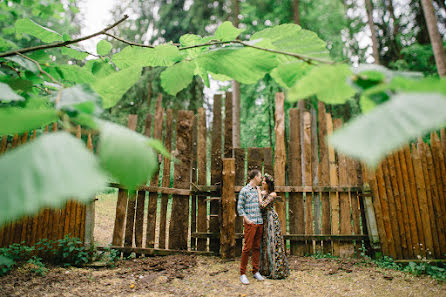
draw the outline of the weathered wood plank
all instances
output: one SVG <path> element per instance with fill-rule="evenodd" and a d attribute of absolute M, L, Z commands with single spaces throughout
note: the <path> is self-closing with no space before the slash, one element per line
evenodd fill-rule
<path fill-rule="evenodd" d="M 340 234 L 339 229 L 339 193 L 334 192 L 330 192 L 329 195 L 330 202 L 331 220 L 331 234 L 336 235 Z M 329 145 L 328 147 L 329 169 L 329 177 L 331 186 L 339 186 L 338 175 L 338 168 L 337 163 L 335 157 L 335 152 L 333 146 Z M 342 122 L 339 120 L 332 121 L 331 114 L 327 114 L 327 134 L 330 135 L 333 133 L 333 123 L 335 129 L 339 129 L 342 125 Z M 338 256 L 340 255 L 340 247 L 338 242 L 332 242 L 333 255 Z"/>
<path fill-rule="evenodd" d="M 188 188 L 190 183 L 191 154 L 192 140 L 190 136 L 192 132 L 193 118 L 193 112 L 182 110 L 178 112 L 176 132 L 176 151 L 178 152 L 177 159 L 181 162 L 174 165 L 174 187 L 179 188 Z M 187 250 L 189 219 L 189 199 L 183 199 L 173 195 L 172 206 L 172 213 L 171 220 L 169 228 L 169 249 Z"/>
<path fill-rule="evenodd" d="M 223 259 L 231 259 L 235 257 L 235 219 L 236 201 L 234 191 L 233 189 L 235 180 L 235 158 L 223 158 L 223 178 L 222 201 L 222 211 L 223 215 L 220 236 L 221 243 L 220 254 Z"/>
<path fill-rule="evenodd" d="M 198 125 L 198 114 L 199 113 L 195 114 L 193 119 L 192 146 L 192 151 L 191 180 L 192 183 L 195 184 L 197 183 L 197 176 L 198 172 L 197 167 L 197 147 Z M 191 199 L 191 233 L 197 231 L 197 202 L 198 196 L 192 194 Z M 196 246 L 197 242 L 195 238 L 191 238 L 191 249 L 196 251 Z"/>
<path fill-rule="evenodd" d="M 304 142 L 303 157 L 304 155 L 303 162 L 305 165 L 303 168 L 304 186 L 312 186 L 312 176 L 311 157 L 313 152 L 311 150 L 311 114 L 308 112 L 304 112 L 303 115 L 304 128 L 303 132 Z M 312 193 L 306 193 L 305 198 L 305 234 L 313 234 L 313 198 Z M 313 254 L 313 241 L 308 241 L 306 245 L 306 253 Z"/>
<path fill-rule="evenodd" d="M 212 132 L 211 157 L 211 185 L 221 185 L 222 179 L 222 101 L 222 95 L 214 95 L 213 117 Z M 214 232 L 219 233 L 220 227 L 219 217 L 220 215 L 220 206 L 218 201 L 210 201 L 210 215 L 209 228 L 210 232 Z M 220 243 L 218 239 L 211 239 L 209 247 L 210 251 L 215 253 L 219 253 Z"/>
<path fill-rule="evenodd" d="M 360 226 L 360 212 L 358 198 L 358 192 L 350 192 L 351 214 L 353 226 L 352 230 L 354 234 L 358 235 L 362 234 Z M 349 172 L 348 173 L 348 177 L 351 185 L 358 185 L 357 168 L 356 169 L 357 164 L 355 161 L 348 157 L 347 163 Z M 356 256 L 360 256 L 362 247 L 362 244 L 359 242 L 355 242 L 354 248 L 355 250 Z"/>
<path fill-rule="evenodd" d="M 246 180 L 245 175 L 245 162 L 246 150 L 243 148 L 235 148 L 233 153 L 235 158 L 235 179 L 234 181 L 235 185 L 242 186 L 244 185 Z M 243 233 L 243 218 L 237 214 L 235 225 L 235 233 Z M 242 239 L 236 237 L 236 256 L 240 256 L 242 251 Z M 236 201 L 238 201 L 238 193 L 236 196 Z M 271 158 L 272 160 L 272 153 Z M 266 156 L 266 151 L 265 154 Z M 271 167 L 272 169 L 272 164 Z"/>
<path fill-rule="evenodd" d="M 232 124 L 233 119 L 232 115 L 233 115 L 232 97 L 232 93 L 230 92 L 226 92 L 225 95 L 225 109 L 224 130 L 224 157 L 227 158 L 232 158 L 233 156 L 233 149 L 232 151 L 233 145 L 233 122 Z"/>
<path fill-rule="evenodd" d="M 313 186 L 319 186 L 319 171 L 318 136 L 318 120 L 317 113 L 314 107 L 310 108 L 311 120 L 311 152 L 312 150 L 311 158 L 312 174 L 312 178 Z M 319 193 L 313 193 L 314 215 L 313 219 L 314 227 L 314 234 L 321 234 L 321 224 L 320 219 L 321 204 L 320 197 Z M 315 251 L 320 254 L 321 251 L 321 242 L 314 242 L 315 246 Z"/>
<path fill-rule="evenodd" d="M 207 149 L 207 133 L 206 116 L 204 108 L 199 108 L 198 110 L 199 120 L 198 124 L 197 147 L 197 157 L 198 179 L 198 185 L 207 185 L 207 171 L 206 167 L 207 163 L 207 159 L 206 155 Z M 207 207 L 206 196 L 198 196 L 197 207 L 197 232 L 207 232 Z M 197 250 L 201 251 L 205 251 L 207 247 L 207 239 L 197 239 Z"/>

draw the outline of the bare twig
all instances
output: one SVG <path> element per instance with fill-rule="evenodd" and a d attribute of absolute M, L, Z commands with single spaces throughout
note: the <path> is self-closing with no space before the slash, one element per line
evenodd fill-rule
<path fill-rule="evenodd" d="M 0 57 L 6 57 L 16 55 L 17 53 L 21 53 L 22 54 L 38 50 L 53 48 L 61 47 L 72 44 L 80 42 L 106 33 L 106 32 L 115 27 L 124 21 L 128 18 L 128 15 L 125 15 L 124 17 L 113 24 L 107 27 L 102 30 L 92 34 L 72 40 L 67 41 L 63 42 L 58 42 L 50 44 L 45 45 L 41 45 L 15 50 L 10 51 L 2 53 L 0 53 Z"/>
<path fill-rule="evenodd" d="M 31 58 L 28 57 L 20 53 L 18 53 L 16 54 L 34 63 L 38 68 L 41 73 L 45 75 L 52 80 L 52 82 L 61 86 L 64 86 L 59 82 L 52 76 L 41 68 L 40 63 Z"/>
<path fill-rule="evenodd" d="M 132 46 L 144 47 L 149 48 L 153 48 L 155 47 L 151 45 L 147 45 L 133 42 L 129 41 L 126 40 L 109 33 L 105 32 L 103 34 L 115 39 L 122 42 Z"/>
<path fill-rule="evenodd" d="M 8 68 L 12 70 L 17 74 L 20 79 L 21 77 L 21 72 L 17 69 L 3 62 L 1 62 L 0 65 L 1 65 Z"/>

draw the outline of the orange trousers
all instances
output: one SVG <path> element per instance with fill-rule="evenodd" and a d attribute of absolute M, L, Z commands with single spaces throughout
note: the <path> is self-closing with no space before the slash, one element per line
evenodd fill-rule
<path fill-rule="evenodd" d="M 249 255 L 252 249 L 252 274 L 256 273 L 259 269 L 260 247 L 262 237 L 263 233 L 263 224 L 245 224 L 244 235 L 244 244 L 241 257 L 240 270 L 240 274 L 242 275 L 246 273 L 246 269 L 249 259 Z"/>

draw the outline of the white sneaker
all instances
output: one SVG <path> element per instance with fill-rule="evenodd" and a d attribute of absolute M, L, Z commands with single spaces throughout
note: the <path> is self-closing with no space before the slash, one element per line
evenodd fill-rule
<path fill-rule="evenodd" d="M 266 279 L 258 272 L 257 271 L 254 275 L 254 279 L 255 278 L 259 281 L 263 281 Z"/>
<path fill-rule="evenodd" d="M 246 275 L 244 274 L 240 276 L 240 280 L 242 284 L 247 285 L 249 284 L 249 281 Z"/>

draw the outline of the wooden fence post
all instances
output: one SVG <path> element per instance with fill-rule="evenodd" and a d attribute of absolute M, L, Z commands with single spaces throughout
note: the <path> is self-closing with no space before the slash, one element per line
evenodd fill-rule
<path fill-rule="evenodd" d="M 302 163 L 304 163 L 303 170 L 304 186 L 312 186 L 312 178 L 311 153 L 312 155 L 311 147 L 311 114 L 306 111 L 303 114 L 303 123 L 304 127 L 303 134 L 304 143 L 303 150 L 303 158 Z M 309 235 L 313 235 L 313 200 L 312 193 L 307 192 L 305 195 L 305 234 Z M 306 243 L 306 252 L 311 255 L 313 252 L 313 240 L 308 240 Z"/>
<path fill-rule="evenodd" d="M 235 172 L 235 158 L 223 158 L 223 175 L 222 198 L 222 211 L 223 217 L 220 235 L 221 244 L 220 253 L 223 259 L 231 259 L 235 257 L 235 221 L 236 217 L 235 210 L 236 208 L 235 203 L 236 201 L 234 192 Z"/>
<path fill-rule="evenodd" d="M 339 193 L 335 192 L 330 192 L 329 195 L 330 202 L 331 220 L 331 234 L 335 235 L 339 235 Z M 329 178 L 330 186 L 338 186 L 338 171 L 336 159 L 335 160 L 336 155 L 333 147 L 330 144 L 328 147 L 329 169 Z M 326 115 L 327 127 L 327 135 L 331 135 L 333 132 L 333 123 L 332 119 L 331 114 L 327 113 Z M 339 246 L 339 242 L 332 241 L 333 255 L 338 256 L 340 255 Z M 336 128 L 340 128 L 338 126 L 339 122 L 335 121 Z"/>
<path fill-rule="evenodd" d="M 243 148 L 235 148 L 233 153 L 235 158 L 235 186 L 243 186 L 246 181 L 245 175 L 245 171 L 246 150 Z M 235 233 L 243 233 L 243 218 L 237 214 L 235 225 Z M 242 251 L 242 238 L 236 238 L 236 256 L 240 256 Z M 237 193 L 236 201 L 238 201 L 238 195 Z M 272 159 L 272 154 L 271 157 Z"/>
<path fill-rule="evenodd" d="M 197 141 L 197 158 L 198 180 L 198 185 L 206 185 L 207 172 L 206 168 L 207 160 L 206 155 L 207 149 L 207 141 L 206 116 L 204 108 L 199 108 L 198 111 L 199 118 L 198 122 Z M 204 196 L 198 196 L 197 207 L 197 232 L 207 232 L 207 204 L 205 200 L 207 198 Z M 207 239 L 203 238 L 199 238 L 197 241 L 197 250 L 202 251 L 206 251 Z"/>
<path fill-rule="evenodd" d="M 233 156 L 233 149 L 232 151 L 233 145 L 233 122 L 232 124 L 233 119 L 232 114 L 233 116 L 232 103 L 232 93 L 230 92 L 226 92 L 225 95 L 225 110 L 224 131 L 224 157 L 227 158 L 232 158 Z"/>
<path fill-rule="evenodd" d="M 174 187 L 181 189 L 189 189 L 190 187 L 192 138 L 191 139 L 193 120 L 193 111 L 180 110 L 178 112 L 176 132 L 176 143 L 177 159 L 181 162 L 174 165 Z M 172 211 L 171 222 L 169 228 L 169 249 L 187 250 L 189 222 L 189 200 L 187 196 L 174 195 L 172 202 Z"/>
<path fill-rule="evenodd" d="M 84 233 L 85 243 L 86 245 L 90 245 L 94 243 L 94 237 L 95 215 L 95 200 L 93 196 L 93 200 L 88 203 L 85 207 L 85 217 L 84 221 L 85 221 Z M 93 151 L 93 145 L 92 140 L 91 133 L 88 133 L 87 140 L 87 147 L 92 153 Z"/>

